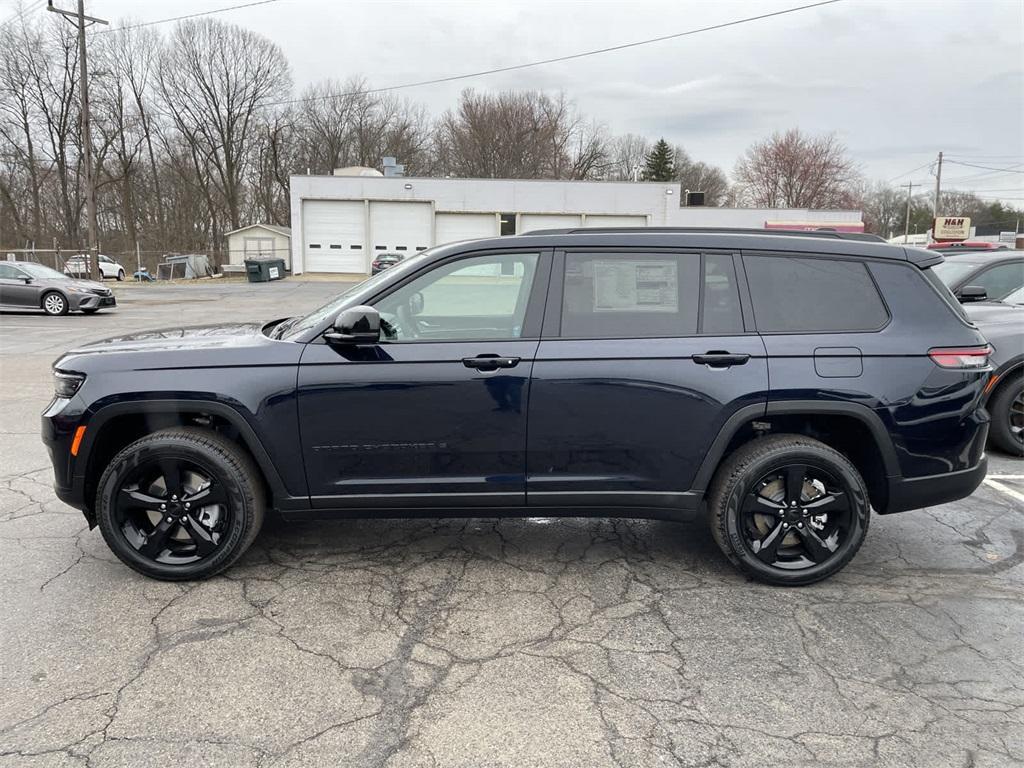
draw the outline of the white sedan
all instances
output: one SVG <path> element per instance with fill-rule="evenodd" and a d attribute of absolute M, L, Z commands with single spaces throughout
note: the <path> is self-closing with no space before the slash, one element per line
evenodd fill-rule
<path fill-rule="evenodd" d="M 112 278 L 122 282 L 126 278 L 126 273 L 123 267 L 108 256 L 100 254 L 98 258 L 100 279 Z M 83 253 L 68 258 L 64 268 L 64 273 L 71 276 L 84 277 L 87 273 L 87 258 Z"/>

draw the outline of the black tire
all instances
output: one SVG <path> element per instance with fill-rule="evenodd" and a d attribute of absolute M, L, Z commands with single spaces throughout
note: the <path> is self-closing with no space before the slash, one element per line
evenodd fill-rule
<path fill-rule="evenodd" d="M 1024 395 L 1024 371 L 1017 371 L 1010 374 L 1008 379 L 999 385 L 989 401 L 987 408 L 991 417 L 989 440 L 998 449 L 1016 457 L 1024 456 Z"/>
<path fill-rule="evenodd" d="M 774 435 L 753 440 L 736 450 L 719 468 L 710 488 L 709 521 L 713 538 L 729 560 L 743 572 L 760 581 L 774 585 L 795 586 L 810 584 L 832 576 L 848 564 L 864 542 L 870 519 L 870 504 L 867 489 L 857 469 L 845 456 L 817 440 L 799 435 Z M 791 494 L 788 480 L 792 473 L 795 494 Z M 798 496 L 802 501 L 787 506 L 787 500 Z"/>
<path fill-rule="evenodd" d="M 96 508 L 101 533 L 114 554 L 132 569 L 158 580 L 179 581 L 209 578 L 229 567 L 249 548 L 261 528 L 266 508 L 259 472 L 248 454 L 234 443 L 209 430 L 194 428 L 174 428 L 159 431 L 133 442 L 117 454 L 104 471 L 97 489 Z M 202 499 L 206 490 L 213 494 L 224 501 L 188 510 L 187 498 Z M 210 485 L 187 494 L 186 477 L 205 477 Z M 167 483 L 167 467 L 177 466 L 179 482 Z M 153 470 L 159 473 L 157 481 L 138 482 L 138 478 Z M 170 499 L 172 487 L 181 487 L 181 498 Z M 146 499 L 146 506 L 132 509 L 136 497 Z M 207 526 L 206 522 L 215 515 L 217 522 Z M 201 545 L 209 550 L 202 554 Z"/>
<path fill-rule="evenodd" d="M 53 316 L 60 316 L 67 315 L 69 311 L 69 303 L 66 297 L 58 291 L 47 291 L 41 298 L 40 305 L 46 314 Z"/>
<path fill-rule="evenodd" d="M 120 270 L 119 270 L 116 277 L 117 281 L 124 281 L 126 276 L 124 270 L 122 269 Z"/>

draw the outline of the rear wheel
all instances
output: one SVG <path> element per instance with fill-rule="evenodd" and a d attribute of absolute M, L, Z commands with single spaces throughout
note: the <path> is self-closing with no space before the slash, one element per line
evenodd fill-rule
<path fill-rule="evenodd" d="M 987 407 L 991 417 L 990 438 L 993 444 L 1001 450 L 1016 456 L 1024 456 L 1024 372 L 1019 371 L 1010 374 L 1011 378 L 1000 386 L 993 395 Z"/>
<path fill-rule="evenodd" d="M 848 458 L 817 440 L 796 435 L 780 435 L 757 439 L 739 448 L 720 468 L 711 487 L 709 509 L 713 537 L 731 562 L 753 578 L 776 585 L 805 585 L 824 579 L 844 568 L 862 545 L 869 525 L 870 507 L 865 483 Z"/>
<path fill-rule="evenodd" d="M 102 476 L 97 494 L 97 510 L 101 531 L 110 549 L 128 566 L 148 576 L 165 580 L 190 580 L 210 577 L 230 566 L 248 549 L 262 525 L 264 505 L 258 473 L 250 457 L 235 444 L 208 430 L 182 428 L 157 432 L 134 442 L 116 455 Z"/>
<path fill-rule="evenodd" d="M 68 314 L 69 308 L 67 299 L 60 293 L 55 291 L 45 293 L 41 300 L 41 307 L 48 315 L 58 316 Z"/>
<path fill-rule="evenodd" d="M 124 281 L 126 276 L 124 271 L 123 269 L 119 269 L 119 270 L 116 277 L 117 281 Z"/>

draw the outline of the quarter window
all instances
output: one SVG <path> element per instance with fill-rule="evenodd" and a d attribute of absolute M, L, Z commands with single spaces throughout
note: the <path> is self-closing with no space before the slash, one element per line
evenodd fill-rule
<path fill-rule="evenodd" d="M 566 255 L 561 324 L 561 336 L 581 338 L 632 338 L 691 335 L 697 331 L 699 296 L 700 255 L 696 254 L 669 254 L 611 253 L 591 254 L 571 253 Z"/>
<path fill-rule="evenodd" d="M 758 331 L 783 333 L 865 331 L 880 329 L 888 319 L 888 313 L 864 264 L 860 262 L 826 258 L 747 256 L 744 260 Z"/>
<path fill-rule="evenodd" d="M 520 338 L 539 255 L 518 253 L 474 257 L 444 264 L 415 279 L 375 303 L 381 315 L 383 335 L 388 341 L 446 341 Z"/>

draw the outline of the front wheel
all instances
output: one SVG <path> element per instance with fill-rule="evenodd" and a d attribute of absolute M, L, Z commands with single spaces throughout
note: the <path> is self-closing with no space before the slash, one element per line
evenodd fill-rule
<path fill-rule="evenodd" d="M 52 291 L 47 293 L 42 297 L 41 304 L 42 309 L 49 315 L 56 316 L 67 315 L 69 310 L 68 301 L 63 295 L 56 291 Z"/>
<path fill-rule="evenodd" d="M 709 511 L 713 537 L 731 562 L 753 578 L 770 584 L 796 586 L 814 583 L 835 574 L 849 563 L 863 543 L 869 525 L 870 507 L 866 486 L 857 469 L 845 456 L 817 440 L 797 435 L 779 435 L 761 438 L 740 447 L 719 469 L 711 488 Z"/>
<path fill-rule="evenodd" d="M 109 547 L 126 565 L 148 576 L 163 580 L 190 580 L 207 578 L 229 567 L 248 549 L 262 525 L 265 504 L 258 472 L 250 457 L 237 445 L 206 429 L 176 428 L 156 432 L 129 445 L 116 455 L 100 478 L 96 502 L 99 525 Z"/>

